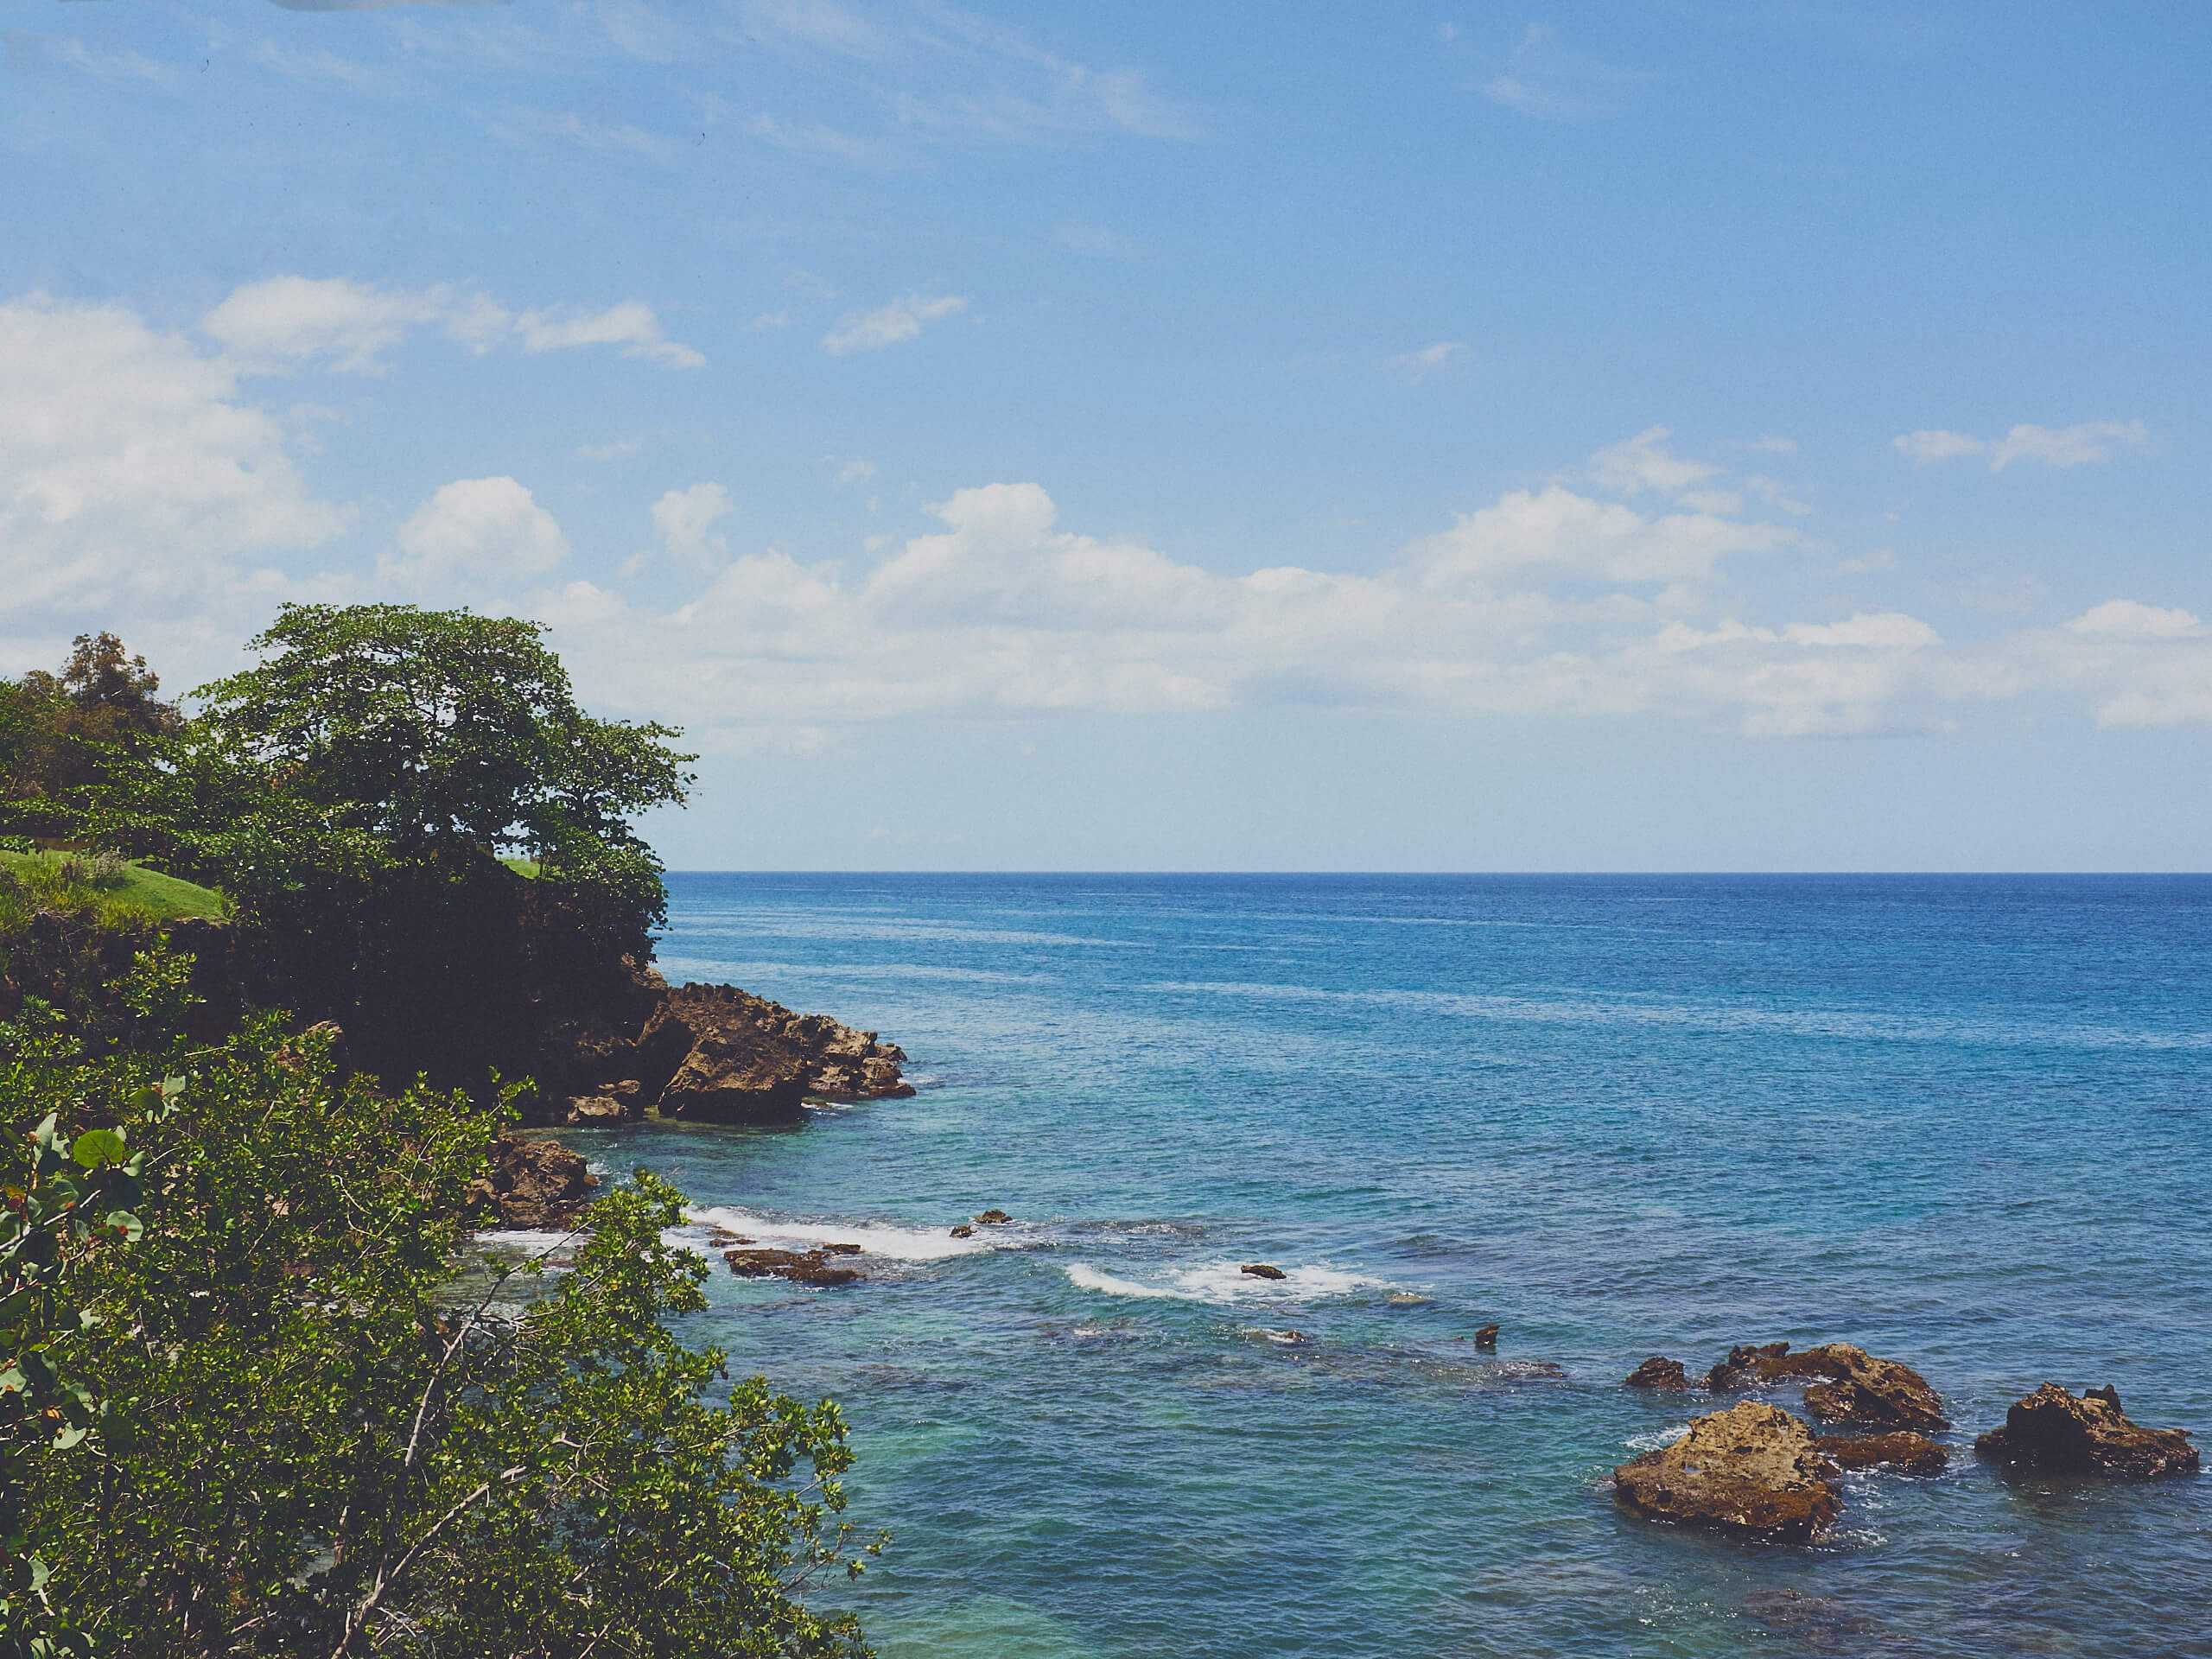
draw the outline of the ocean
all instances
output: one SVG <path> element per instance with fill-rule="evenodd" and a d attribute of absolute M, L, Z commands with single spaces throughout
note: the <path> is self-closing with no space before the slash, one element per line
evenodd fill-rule
<path fill-rule="evenodd" d="M 2001 1472 L 1976 1460 L 1970 1440 L 2038 1382 L 2115 1386 L 2135 1421 L 2212 1433 L 2212 1240 L 2204 1158 L 2212 1133 L 2212 879 L 2187 877 L 1516 877 L 676 874 L 660 964 L 671 981 L 718 980 L 878 1031 L 907 1052 L 915 1097 L 827 1109 L 784 1132 L 649 1123 L 569 1137 L 605 1169 L 650 1164 L 690 1193 L 699 1221 L 760 1239 L 860 1242 L 865 1282 L 828 1293 L 714 1274 L 711 1309 L 686 1329 L 791 1393 L 841 1402 L 858 1452 L 849 1517 L 895 1541 L 858 1586 L 823 1586 L 817 1601 L 855 1607 L 886 1659 L 1299 1656 L 2212 1655 L 2212 1478 L 2126 1485 Z M 1611 1503 L 1608 1472 L 1707 1404 L 1620 1386 L 1649 1354 L 1705 1370 L 1735 1342 L 1854 1342 L 1925 1373 L 1956 1421 L 1944 1476 L 1850 1475 L 1839 1528 L 1810 1546 L 1751 1546 L 1636 1521 Z M 994 1206 L 1015 1220 L 955 1241 L 949 1228 Z"/>

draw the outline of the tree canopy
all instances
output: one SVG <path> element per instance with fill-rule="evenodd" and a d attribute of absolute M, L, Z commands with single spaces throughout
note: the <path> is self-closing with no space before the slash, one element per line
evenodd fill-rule
<path fill-rule="evenodd" d="M 580 710 L 559 659 L 542 644 L 543 626 L 531 621 L 390 605 L 344 607 L 289 605 L 248 647 L 270 655 L 261 665 L 200 688 L 206 727 L 332 823 L 371 832 L 399 857 L 429 856 L 454 847 L 559 855 L 582 841 L 640 847 L 628 820 L 654 805 L 682 802 L 690 777 L 667 742 L 680 734 L 670 727 L 594 719 Z"/>

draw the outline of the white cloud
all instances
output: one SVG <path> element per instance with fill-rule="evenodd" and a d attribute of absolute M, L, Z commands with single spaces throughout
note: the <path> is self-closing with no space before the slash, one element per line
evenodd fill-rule
<path fill-rule="evenodd" d="M 1417 384 L 1447 368 L 1468 349 L 1463 341 L 1440 340 L 1431 345 L 1388 359 L 1385 365 L 1409 384 Z"/>
<path fill-rule="evenodd" d="M 1982 439 L 1944 429 L 1922 429 L 1894 438 L 1892 446 L 1910 459 L 1923 464 L 1965 456 L 1986 457 L 1991 471 L 2001 471 L 2015 461 L 2030 460 L 2060 469 L 2109 460 L 2122 453 L 2140 453 L 2151 448 L 2152 440 L 2142 420 L 2122 423 L 2087 423 L 2056 429 L 2031 424 L 2015 424 L 2003 438 Z"/>
<path fill-rule="evenodd" d="M 1700 511 L 1648 515 L 1619 502 L 1605 502 L 1554 484 L 1540 493 L 1512 491 L 1491 507 L 1459 517 L 1452 529 L 1417 544 L 1414 552 L 1430 587 L 1494 582 L 1510 575 L 1544 575 L 1625 584 L 1696 582 L 1710 577 L 1719 559 L 1738 553 L 1764 551 L 1797 542 L 1796 533 L 1783 527 Z"/>
<path fill-rule="evenodd" d="M 876 475 L 877 468 L 873 462 L 864 459 L 856 458 L 847 461 L 840 469 L 837 476 L 839 483 L 849 483 L 866 480 Z"/>
<path fill-rule="evenodd" d="M 2122 638 L 2168 639 L 2200 636 L 2205 632 L 2199 618 L 2182 608 L 2163 609 L 2122 599 L 2117 599 L 2098 605 L 2065 625 L 2069 630 L 2081 634 Z"/>
<path fill-rule="evenodd" d="M 379 372 L 379 354 L 401 340 L 413 327 L 436 321 L 447 313 L 452 300 L 443 290 L 385 292 L 342 278 L 319 280 L 286 275 L 238 288 L 200 320 L 200 331 L 222 345 L 241 368 L 249 372 L 276 372 L 320 359 L 340 372 Z"/>
<path fill-rule="evenodd" d="M 0 605 L 16 620 L 42 607 L 98 606 L 114 615 L 153 605 L 203 604 L 238 583 L 256 582 L 251 563 L 318 548 L 344 529 L 346 513 L 312 495 L 292 462 L 283 427 L 266 411 L 238 400 L 232 365 L 201 355 L 181 336 L 154 331 L 122 306 L 76 304 L 35 296 L 0 305 Z"/>
<path fill-rule="evenodd" d="M 644 358 L 672 368 L 689 369 L 703 365 L 707 359 L 692 347 L 665 339 L 653 308 L 638 301 L 622 302 L 597 313 L 569 310 L 525 311 L 516 320 L 515 328 L 526 352 L 534 353 L 599 345 L 620 345 L 625 356 Z"/>
<path fill-rule="evenodd" d="M 1665 426 L 1653 426 L 1630 438 L 1598 450 L 1590 460 L 1589 474 L 1600 488 L 1628 496 L 1651 490 L 1677 496 L 1719 474 L 1719 467 L 1675 455 L 1665 448 L 1670 433 Z"/>
<path fill-rule="evenodd" d="M 432 594 L 480 591 L 502 593 L 552 571 L 569 554 L 568 542 L 552 516 L 536 503 L 531 491 L 510 476 L 456 480 L 442 486 L 400 527 L 397 554 L 379 560 L 379 575 L 387 581 Z"/>
<path fill-rule="evenodd" d="M 1524 115 L 1546 119 L 1569 121 L 1599 119 L 1624 113 L 1643 74 L 1609 65 L 1570 50 L 1548 24 L 1530 23 L 1501 73 L 1482 84 L 1481 92 L 1492 101 Z"/>
<path fill-rule="evenodd" d="M 725 538 L 709 535 L 714 525 L 734 512 L 734 505 L 721 484 L 704 481 L 683 491 L 669 490 L 652 508 L 652 518 L 667 551 L 676 558 L 712 569 L 728 556 Z"/>
<path fill-rule="evenodd" d="M 579 458 L 601 461 L 607 461 L 633 457 L 640 452 L 643 443 L 642 436 L 625 440 L 614 441 L 601 444 L 579 446 L 575 452 Z"/>
<path fill-rule="evenodd" d="M 481 354 L 501 343 L 516 343 L 526 353 L 614 344 L 627 356 L 644 358 L 673 368 L 699 367 L 706 359 L 694 349 L 665 338 L 652 308 L 637 301 L 622 302 L 597 313 L 562 308 L 523 311 L 518 316 L 489 296 L 439 286 L 416 290 L 380 289 L 345 278 L 311 278 L 289 274 L 239 287 L 200 320 L 200 331 L 222 345 L 242 372 L 270 373 L 321 365 L 342 372 L 381 373 L 383 355 L 417 327 L 435 324 L 449 338 Z"/>
<path fill-rule="evenodd" d="M 879 348 L 917 338 L 926 325 L 963 312 L 969 303 L 963 296 L 950 296 L 930 297 L 914 292 L 867 313 L 850 315 L 823 339 L 823 348 L 834 356 Z"/>

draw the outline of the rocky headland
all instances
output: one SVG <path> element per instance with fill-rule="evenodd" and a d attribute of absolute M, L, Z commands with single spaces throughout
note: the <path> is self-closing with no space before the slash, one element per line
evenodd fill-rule
<path fill-rule="evenodd" d="M 633 1121 L 650 1113 L 690 1121 L 741 1125 L 789 1124 L 802 1121 L 804 1103 L 906 1097 L 914 1092 L 900 1076 L 906 1055 L 896 1046 L 823 1014 L 803 1014 L 732 986 L 690 983 L 671 988 L 657 972 L 640 969 L 584 1016 L 558 1022 L 543 1033 L 535 1073 L 541 1087 L 538 1100 L 525 1106 L 525 1122 L 545 1126 Z"/>

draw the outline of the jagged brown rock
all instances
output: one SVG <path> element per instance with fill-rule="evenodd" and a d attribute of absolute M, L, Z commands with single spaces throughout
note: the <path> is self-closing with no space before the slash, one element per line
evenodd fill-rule
<path fill-rule="evenodd" d="M 1887 1465 L 1910 1475 L 1940 1475 L 1948 1465 L 1948 1451 L 1940 1444 L 1916 1432 L 1906 1430 L 1861 1436 L 1819 1436 L 1814 1443 L 1817 1452 L 1844 1470 L 1858 1470 Z"/>
<path fill-rule="evenodd" d="M 989 1225 L 999 1225 L 1010 1224 L 1013 1218 L 1004 1211 L 994 1208 L 980 1213 L 973 1217 L 974 1224 Z"/>
<path fill-rule="evenodd" d="M 1644 1518 L 1716 1530 L 1742 1537 L 1790 1541 L 1812 1538 L 1832 1523 L 1840 1509 L 1834 1465 L 1817 1452 L 1812 1430 L 1789 1413 L 1764 1402 L 1748 1402 L 1694 1419 L 1684 1438 L 1619 1466 L 1614 1471 L 1616 1502 Z"/>
<path fill-rule="evenodd" d="M 1940 1397 L 1919 1373 L 1899 1362 L 1873 1357 L 1852 1344 L 1833 1343 L 1792 1353 L 1787 1343 L 1738 1346 L 1707 1374 L 1707 1386 L 1715 1391 L 1734 1391 L 1764 1382 L 1808 1380 L 1805 1399 L 1808 1413 L 1821 1421 L 1860 1423 L 1897 1429 L 1936 1430 L 1949 1427 Z"/>
<path fill-rule="evenodd" d="M 1271 1281 L 1281 1281 L 1287 1277 L 1285 1272 L 1278 1267 L 1266 1263 L 1251 1263 L 1241 1265 L 1240 1271 L 1243 1274 Z"/>
<path fill-rule="evenodd" d="M 600 1179 L 591 1174 L 582 1156 L 554 1141 L 540 1137 L 502 1138 L 494 1143 L 487 1173 L 471 1184 L 467 1197 L 480 1219 L 495 1219 L 498 1227 L 557 1230 L 570 1227 L 590 1201 Z"/>
<path fill-rule="evenodd" d="M 1647 1357 L 1624 1381 L 1624 1386 L 1660 1390 L 1687 1390 L 1690 1384 L 1683 1366 L 1680 1362 L 1656 1355 Z"/>
<path fill-rule="evenodd" d="M 667 1116 L 734 1124 L 778 1124 L 800 1122 L 804 1101 L 906 1097 L 914 1091 L 899 1076 L 906 1057 L 899 1048 L 823 1015 L 804 1015 L 733 987 L 696 983 L 672 989 L 652 969 L 632 970 L 623 984 L 605 990 L 588 1016 L 558 1023 L 546 1033 L 534 1071 L 543 1090 L 543 1103 L 531 1109 L 536 1121 L 557 1123 L 633 1119 L 651 1108 Z"/>
<path fill-rule="evenodd" d="M 2134 1424 L 2123 1414 L 2116 1391 L 2110 1387 L 2089 1390 L 2078 1399 L 2059 1384 L 2047 1382 L 2009 1408 L 2005 1424 L 1977 1438 L 1974 1449 L 1982 1457 L 2055 1472 L 2102 1473 L 2136 1479 L 2199 1471 L 2201 1458 L 2186 1429 L 2149 1430 Z"/>
<path fill-rule="evenodd" d="M 830 1253 L 855 1248 L 833 1246 L 804 1252 L 769 1249 L 734 1249 L 725 1252 L 725 1260 L 734 1274 L 742 1277 L 779 1277 L 798 1283 L 819 1287 L 837 1287 L 855 1282 L 865 1276 L 856 1269 L 830 1265 Z"/>

